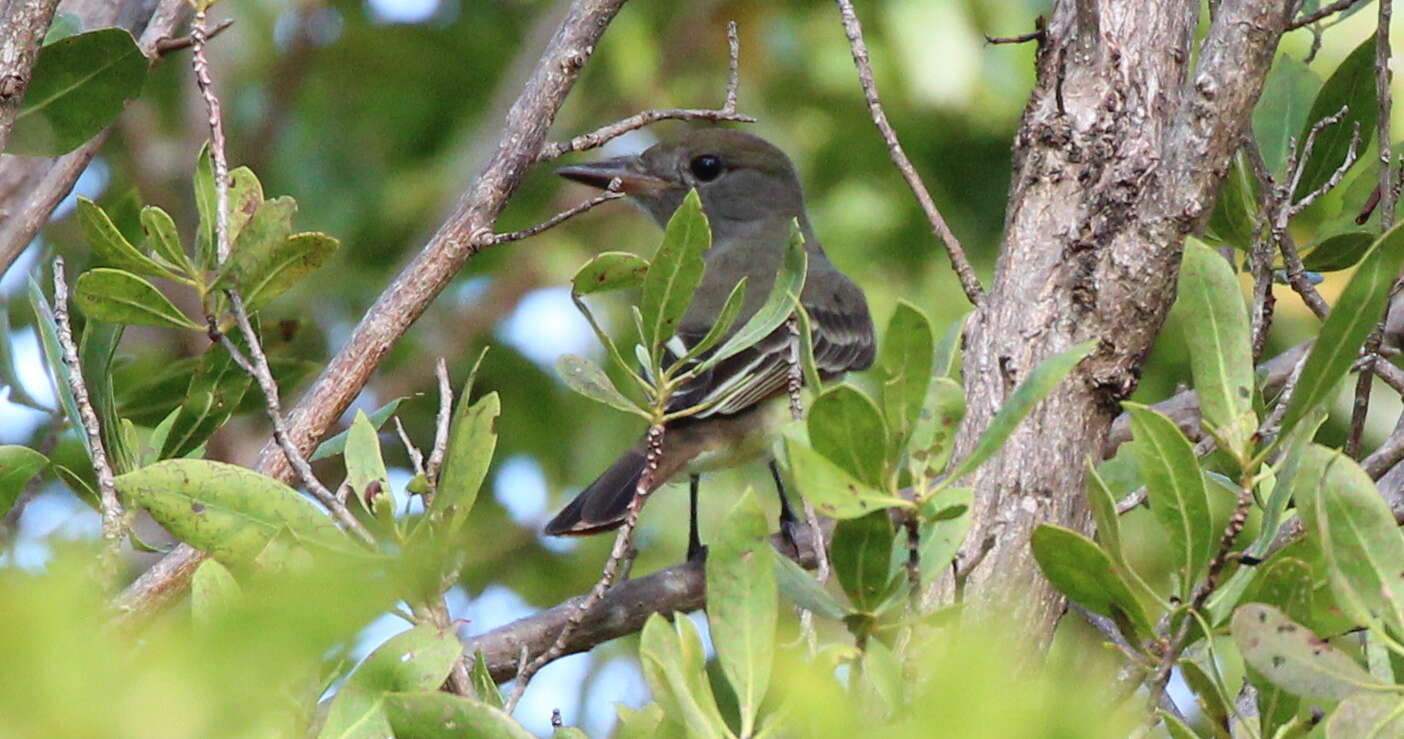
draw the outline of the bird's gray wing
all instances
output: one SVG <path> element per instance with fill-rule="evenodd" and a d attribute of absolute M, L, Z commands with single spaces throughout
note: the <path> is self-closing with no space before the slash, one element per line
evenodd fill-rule
<path fill-rule="evenodd" d="M 670 412 L 701 405 L 706 407 L 693 418 L 738 414 L 785 391 L 789 371 L 789 329 L 783 325 L 756 343 L 726 359 L 687 383 L 676 392 L 669 405 Z M 802 302 L 810 317 L 815 363 L 822 377 L 826 379 L 851 370 L 862 370 L 871 366 L 876 351 L 871 318 L 861 291 L 841 273 L 834 271 L 809 275 Z M 694 345 L 706 334 L 683 332 L 677 338 L 686 348 Z"/>

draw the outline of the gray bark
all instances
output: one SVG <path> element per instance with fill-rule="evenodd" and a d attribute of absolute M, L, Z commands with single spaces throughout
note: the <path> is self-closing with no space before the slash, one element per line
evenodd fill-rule
<path fill-rule="evenodd" d="M 957 458 L 968 453 L 997 410 L 1039 362 L 1091 338 L 1098 348 L 1018 429 L 1001 452 L 967 480 L 976 490 L 975 523 L 961 556 L 967 560 L 991 546 L 971 571 L 965 592 L 975 606 L 997 607 L 1021 621 L 1035 638 L 1046 641 L 1063 606 L 1062 598 L 1040 575 L 1028 546 L 1030 532 L 1043 521 L 1089 533 L 1090 518 L 1082 491 L 1087 457 L 1101 450 L 1172 303 L 1184 238 L 1207 216 L 1233 150 L 1256 101 L 1287 18 L 1283 0 L 1224 0 L 1199 50 L 1197 68 L 1190 69 L 1191 46 L 1200 10 L 1198 1 L 1083 0 L 1056 5 L 1038 56 L 1038 80 L 1018 131 L 1004 242 L 991 291 L 970 319 L 965 338 L 964 370 L 969 409 L 957 442 Z"/>

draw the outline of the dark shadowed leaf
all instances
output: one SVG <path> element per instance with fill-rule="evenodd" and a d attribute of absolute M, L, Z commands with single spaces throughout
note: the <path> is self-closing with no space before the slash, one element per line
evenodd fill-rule
<path fill-rule="evenodd" d="M 6 153 L 34 156 L 56 156 L 74 149 L 109 125 L 123 109 L 125 101 L 140 94 L 150 64 L 129 33 L 120 28 L 105 28 L 64 38 L 41 48 L 35 60 L 32 75 L 10 137 Z"/>
<path fill-rule="evenodd" d="M 769 541 L 765 512 L 749 489 L 727 515 L 717 536 L 711 541 L 705 567 L 708 602 L 707 615 L 718 660 L 736 696 L 742 724 L 742 735 L 750 735 L 769 683 L 776 642 L 777 606 L 777 585 L 773 560 L 776 556 Z"/>
<path fill-rule="evenodd" d="M 1234 614 L 1231 627 L 1233 637 L 1246 662 L 1275 684 L 1300 697 L 1318 700 L 1340 700 L 1365 689 L 1379 686 L 1378 681 L 1346 655 L 1306 628 L 1294 622 L 1277 609 L 1263 604 L 1248 604 L 1238 608 Z"/>
<path fill-rule="evenodd" d="M 114 323 L 200 330 L 199 326 L 185 316 L 158 290 L 144 278 L 121 269 L 99 268 L 84 273 L 78 278 L 73 297 L 75 301 L 89 317 Z"/>
<path fill-rule="evenodd" d="M 1325 184 L 1345 159 L 1357 122 L 1360 126 L 1358 152 L 1363 152 L 1373 135 L 1378 117 L 1378 109 L 1375 97 L 1375 41 L 1373 37 L 1364 41 L 1346 57 L 1326 81 L 1317 95 L 1297 139 L 1299 147 L 1304 147 L 1311 128 L 1317 121 L 1335 114 L 1344 106 L 1348 109 L 1341 122 L 1319 131 L 1293 197 L 1300 199 Z"/>
<path fill-rule="evenodd" d="M 621 252 L 604 252 L 594 257 L 578 270 L 572 280 L 573 293 L 583 295 L 641 286 L 649 267 L 648 261 L 631 253 Z"/>
<path fill-rule="evenodd" d="M 1308 109 L 1321 84 L 1320 77 L 1299 60 L 1295 54 L 1281 53 L 1274 62 L 1266 80 L 1253 117 L 1253 128 L 1258 138 L 1266 164 L 1272 172 L 1280 172 L 1285 162 L 1290 140 L 1297 135 L 1306 119 Z"/>
<path fill-rule="evenodd" d="M 1241 150 L 1232 158 L 1229 170 L 1221 186 L 1216 206 L 1206 228 L 1206 238 L 1243 250 L 1251 250 L 1254 233 L 1258 199 L 1255 180 L 1246 159 L 1246 155 Z"/>
<path fill-rule="evenodd" d="M 1327 318 L 1302 370 L 1290 404 L 1284 416 L 1280 433 L 1285 436 L 1314 406 L 1327 400 L 1337 384 L 1347 373 L 1367 335 L 1380 320 L 1388 299 L 1388 293 L 1404 259 L 1404 224 L 1393 228 L 1379 239 L 1364 258 Z"/>
<path fill-rule="evenodd" d="M 194 372 L 190 377 L 180 411 L 169 431 L 160 452 L 160 458 L 180 457 L 194 450 L 228 420 L 252 384 L 252 378 L 237 365 L 224 347 L 217 344 L 211 346 L 199 360 Z"/>
<path fill-rule="evenodd" d="M 1043 573 L 1056 588 L 1071 600 L 1094 612 L 1135 626 L 1143 636 L 1152 633 L 1146 613 L 1129 589 L 1110 557 L 1089 539 L 1069 529 L 1041 523 L 1031 535 L 1030 543 L 1033 554 Z"/>
<path fill-rule="evenodd" d="M 1375 242 L 1375 235 L 1366 231 L 1343 233 L 1328 237 L 1302 258 L 1305 270 L 1317 272 L 1329 272 L 1343 270 L 1355 266 L 1364 256 Z"/>

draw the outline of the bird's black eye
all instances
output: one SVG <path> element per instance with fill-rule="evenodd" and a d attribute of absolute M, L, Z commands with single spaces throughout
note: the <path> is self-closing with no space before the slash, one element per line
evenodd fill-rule
<path fill-rule="evenodd" d="M 694 158 L 690 163 L 690 170 L 697 179 L 704 182 L 709 182 L 717 178 L 723 172 L 723 163 L 719 157 L 712 155 L 702 155 Z"/>

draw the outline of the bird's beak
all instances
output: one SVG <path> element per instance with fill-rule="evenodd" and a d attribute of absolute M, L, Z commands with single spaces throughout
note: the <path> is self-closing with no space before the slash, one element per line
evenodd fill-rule
<path fill-rule="evenodd" d="M 639 158 L 635 156 L 622 157 L 568 166 L 557 169 L 556 174 L 576 182 L 602 189 L 607 189 L 616 178 L 619 182 L 618 190 L 630 195 L 647 195 L 654 194 L 671 187 L 672 183 L 668 180 L 645 171 Z"/>

